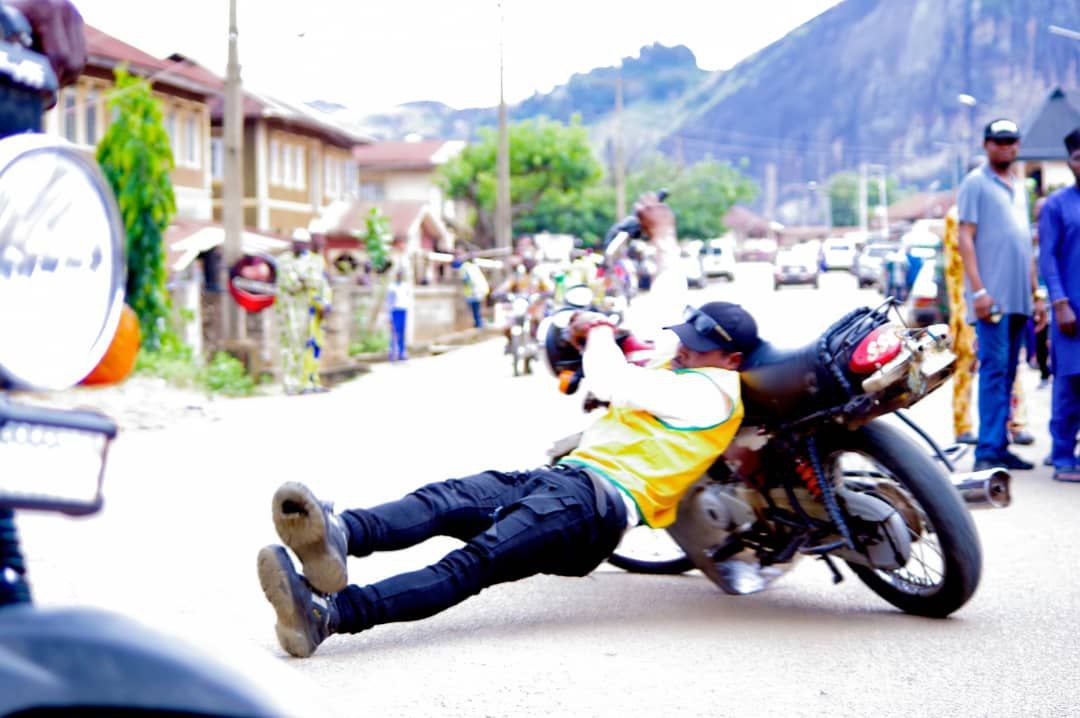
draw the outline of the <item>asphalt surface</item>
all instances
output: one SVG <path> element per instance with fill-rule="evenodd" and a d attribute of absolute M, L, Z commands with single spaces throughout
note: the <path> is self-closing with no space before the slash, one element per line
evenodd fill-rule
<path fill-rule="evenodd" d="M 541 464 L 548 443 L 584 424 L 578 398 L 560 396 L 549 376 L 513 377 L 499 339 L 438 356 L 378 367 L 370 374 L 320 395 L 215 401 L 195 412 L 169 401 L 152 429 L 126 428 L 111 452 L 104 513 L 84 521 L 32 514 L 20 518 L 37 598 L 43 605 L 93 605 L 119 610 L 202 649 L 288 700 L 289 715 L 404 716 L 607 716 L 635 714 L 707 716 L 1080 716 L 1076 638 L 1080 576 L 1075 567 L 1080 543 L 1080 487 L 1054 483 L 1047 468 L 1015 474 L 1013 506 L 975 515 L 985 556 L 982 583 L 973 600 L 946 621 L 902 615 L 862 585 L 845 567 L 845 581 L 835 586 L 825 566 L 807 559 L 765 592 L 748 597 L 727 597 L 697 572 L 677 577 L 634 576 L 606 565 L 586 579 L 540 577 L 494 588 L 429 620 L 378 627 L 362 635 L 331 637 L 310 660 L 288 659 L 273 639 L 273 615 L 255 580 L 255 553 L 276 540 L 269 514 L 270 496 L 283 480 L 302 480 L 340 507 L 370 505 L 397 497 L 423 483 L 491 468 L 518 469 Z M 843 272 L 823 276 L 821 289 L 786 288 L 774 293 L 764 265 L 742 265 L 736 282 L 713 282 L 696 297 L 739 300 L 757 315 L 764 337 L 793 345 L 807 340 L 854 306 L 878 299 Z M 350 561 L 350 581 L 364 583 L 435 560 L 456 544 L 439 538 L 408 551 Z M 1032 430 L 1040 441 L 1017 452 L 1038 462 L 1048 451 L 1049 394 L 1025 368 Z M 940 441 L 951 440 L 948 386 L 910 412 Z"/>

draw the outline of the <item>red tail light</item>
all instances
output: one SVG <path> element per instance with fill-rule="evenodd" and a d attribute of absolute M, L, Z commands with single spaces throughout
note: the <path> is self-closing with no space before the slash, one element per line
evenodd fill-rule
<path fill-rule="evenodd" d="M 895 326 L 885 325 L 874 330 L 862 340 L 853 353 L 849 363 L 850 370 L 857 374 L 869 374 L 895 358 L 901 351 L 901 343 Z"/>
<path fill-rule="evenodd" d="M 915 296 L 913 299 L 913 307 L 918 308 L 927 309 L 932 308 L 935 304 L 937 300 L 933 297 L 927 297 Z"/>

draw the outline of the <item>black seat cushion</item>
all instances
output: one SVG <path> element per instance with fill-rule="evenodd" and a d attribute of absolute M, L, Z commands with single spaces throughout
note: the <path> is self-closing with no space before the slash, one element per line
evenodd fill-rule
<path fill-rule="evenodd" d="M 773 423 L 785 420 L 794 420 L 804 415 L 844 401 L 846 393 L 826 368 L 821 366 L 819 358 L 819 340 L 796 349 L 780 348 L 765 342 L 744 359 L 740 372 L 746 421 Z"/>

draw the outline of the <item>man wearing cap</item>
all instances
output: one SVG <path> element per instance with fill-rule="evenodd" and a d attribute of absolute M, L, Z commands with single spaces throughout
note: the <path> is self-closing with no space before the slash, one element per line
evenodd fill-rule
<path fill-rule="evenodd" d="M 302 484 L 287 483 L 273 497 L 272 516 L 280 538 L 303 564 L 301 577 L 284 546 L 267 546 L 258 553 L 258 571 L 263 590 L 277 614 L 276 634 L 285 652 L 308 657 L 330 633 L 356 633 L 383 623 L 420 619 L 437 613 L 492 585 L 542 573 L 584 577 L 612 554 L 626 529 L 642 522 L 657 528 L 672 524 L 679 499 L 729 445 L 743 417 L 738 370 L 744 356 L 759 345 L 756 322 L 743 308 L 726 302 L 712 302 L 690 312 L 683 323 L 670 327 L 681 342 L 672 360 L 650 369 L 628 363 L 615 341 L 614 327 L 604 315 L 580 312 L 569 324 L 570 340 L 583 349 L 584 370 L 592 392 L 610 405 L 583 434 L 578 447 L 555 465 L 519 472 L 490 471 L 425 486 L 400 500 L 371 508 L 335 513 Z M 430 566 L 367 586 L 347 585 L 346 557 L 405 548 L 437 535 L 455 536 L 466 544 Z M 650 239 L 675 237 L 674 215 L 653 196 L 644 196 L 634 209 Z"/>
<path fill-rule="evenodd" d="M 1027 194 L 1023 182 L 1010 171 L 1019 149 L 1020 132 L 1015 122 L 1006 118 L 989 122 L 984 131 L 984 146 L 988 162 L 969 173 L 961 185 L 958 198 L 959 244 L 967 286 L 968 321 L 974 323 L 978 342 L 979 376 L 979 436 L 975 454 L 975 471 L 1001 465 L 1013 469 L 1031 470 L 1034 465 L 1008 451 L 1008 426 L 1011 389 L 1015 381 L 1019 350 L 1028 317 L 1034 313 L 1037 326 L 1045 323 L 1045 301 L 1037 296 L 1038 283 L 1034 263 Z"/>
<path fill-rule="evenodd" d="M 1076 454 L 1076 439 L 1080 426 L 1080 338 L 1077 331 L 1077 311 L 1080 306 L 1080 126 L 1065 137 L 1064 141 L 1068 156 L 1068 164 L 1077 182 L 1072 186 L 1058 190 L 1047 199 L 1039 216 L 1040 268 L 1049 293 L 1054 321 L 1050 330 L 1050 341 L 1054 371 L 1050 431 L 1052 439 L 1051 457 L 1054 467 L 1053 479 L 1069 482 L 1080 482 L 1080 468 Z"/>

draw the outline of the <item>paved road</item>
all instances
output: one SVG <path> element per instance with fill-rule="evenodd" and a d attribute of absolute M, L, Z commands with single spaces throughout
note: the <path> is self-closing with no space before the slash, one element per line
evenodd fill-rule
<path fill-rule="evenodd" d="M 269 497 L 281 480 L 302 479 L 342 506 L 377 504 L 428 481 L 489 468 L 523 468 L 541 463 L 547 443 L 583 423 L 577 398 L 559 396 L 547 376 L 513 378 L 498 339 L 401 366 L 386 365 L 325 395 L 224 401 L 160 430 L 124 432 L 115 445 L 106 484 L 108 501 L 105 513 L 88 521 L 29 516 L 22 521 L 37 594 L 42 603 L 122 607 L 141 620 L 194 643 L 299 695 L 285 673 L 341 715 L 417 716 L 804 715 L 1080 716 L 1075 636 L 1080 604 L 1080 573 L 1074 569 L 1080 545 L 1080 489 L 1054 484 L 1045 468 L 1019 476 L 1011 509 L 977 514 L 985 555 L 983 583 L 972 601 L 948 621 L 936 621 L 900 615 L 852 577 L 835 587 L 825 567 L 807 560 L 763 595 L 725 597 L 699 574 L 676 577 L 633 576 L 606 566 L 587 579 L 541 577 L 493 589 L 428 621 L 379 627 L 363 635 L 333 638 L 305 662 L 289 659 L 275 645 L 270 611 L 255 580 L 254 557 L 258 547 L 275 539 L 269 519 Z M 820 290 L 790 287 L 774 294 L 766 266 L 742 264 L 737 282 L 710 284 L 697 298 L 733 298 L 755 311 L 765 336 L 791 345 L 809 339 L 854 305 L 877 299 L 846 274 L 827 275 Z M 454 543 L 440 539 L 407 552 L 352 561 L 352 581 L 365 582 L 435 560 Z M 941 390 L 912 411 L 937 437 L 949 439 L 948 396 Z M 1034 388 L 1037 375 L 1025 373 L 1035 434 L 1046 424 L 1048 397 Z M 1040 460 L 1049 446 L 1042 440 L 1023 455 Z M 293 712 L 323 715 L 314 707 Z"/>

